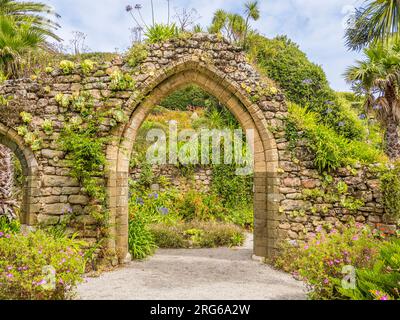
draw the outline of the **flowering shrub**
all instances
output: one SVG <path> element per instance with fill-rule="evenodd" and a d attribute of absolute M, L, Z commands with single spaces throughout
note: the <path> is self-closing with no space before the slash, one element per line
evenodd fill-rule
<path fill-rule="evenodd" d="M 400 238 L 383 244 L 378 258 L 374 265 L 371 269 L 363 269 L 357 270 L 357 287 L 354 289 L 340 289 L 340 292 L 345 296 L 355 300 L 400 300 Z"/>
<path fill-rule="evenodd" d="M 334 230 L 329 233 L 320 230 L 320 233 L 308 242 L 297 247 L 292 245 L 283 245 L 281 253 L 274 262 L 277 267 L 292 273 L 295 277 L 304 280 L 310 290 L 309 295 L 311 299 L 340 299 L 344 298 L 341 292 L 341 284 L 346 274 L 343 273 L 345 266 L 351 266 L 355 268 L 371 268 L 377 258 L 381 244 L 370 229 L 357 224 L 356 226 L 347 227 L 340 231 Z"/>
<path fill-rule="evenodd" d="M 74 288 L 82 279 L 85 267 L 85 262 L 81 249 L 82 243 L 75 240 L 59 237 L 55 238 L 47 234 L 43 231 L 37 231 L 26 235 L 15 233 L 8 233 L 0 232 L 0 300 L 60 300 L 72 298 Z"/>

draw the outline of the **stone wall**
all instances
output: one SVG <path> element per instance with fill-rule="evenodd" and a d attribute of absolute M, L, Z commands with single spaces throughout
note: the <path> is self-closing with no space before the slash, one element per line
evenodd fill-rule
<path fill-rule="evenodd" d="M 68 226 L 91 244 L 105 238 L 108 250 L 123 261 L 128 251 L 128 225 L 129 163 L 136 134 L 151 108 L 173 92 L 190 84 L 196 84 L 213 95 L 232 112 L 244 129 L 254 130 L 255 175 L 254 180 L 255 242 L 254 253 L 260 256 L 271 256 L 282 239 L 300 239 L 311 233 L 315 233 L 320 224 L 346 222 L 351 217 L 362 223 L 371 223 L 392 232 L 396 225 L 387 219 L 381 204 L 377 180 L 372 173 L 362 167 L 355 173 L 343 169 L 333 175 L 332 188 L 341 180 L 348 185 L 346 198 L 364 199 L 365 203 L 354 211 L 345 208 L 340 200 L 328 204 L 324 197 L 309 198 L 304 195 L 305 190 L 321 190 L 322 181 L 313 165 L 313 156 L 300 144 L 293 154 L 285 137 L 285 120 L 287 116 L 287 108 L 283 94 L 269 79 L 260 76 L 241 50 L 216 36 L 204 34 L 196 34 L 188 38 L 174 39 L 164 43 L 146 46 L 147 55 L 133 67 L 125 57 L 116 56 L 111 60 L 100 60 L 89 73 L 79 63 L 67 74 L 58 66 L 44 71 L 36 77 L 5 82 L 0 88 L 3 104 L 0 109 L 0 142 L 13 150 L 22 163 L 26 182 L 24 189 L 23 222 L 29 225 L 54 225 L 73 217 Z M 61 95 L 70 97 L 84 95 L 89 95 L 96 112 L 109 112 L 99 127 L 99 137 L 109 138 L 104 151 L 107 161 L 103 173 L 96 177 L 97 184 L 107 190 L 107 208 L 99 208 L 98 199 L 90 199 L 83 188 L 81 181 L 71 176 L 71 164 L 60 146 L 60 133 L 66 125 L 76 120 L 80 113 L 75 109 L 55 99 Z M 107 235 L 99 226 L 92 212 L 102 213 L 101 209 L 106 209 L 109 222 Z M 118 81 L 125 79 L 132 77 L 132 83 L 126 87 L 118 87 Z M 32 114 L 32 121 L 24 122 L 20 114 L 21 110 Z M 47 133 L 43 125 L 45 120 L 52 120 L 53 130 Z M 20 128 L 24 126 L 28 129 L 29 135 Z M 40 146 L 35 145 L 38 139 L 42 140 Z"/>
<path fill-rule="evenodd" d="M 170 188 L 176 189 L 182 192 L 186 192 L 190 190 L 195 190 L 201 192 L 209 192 L 212 181 L 212 169 L 204 166 L 196 166 L 193 171 L 186 175 L 185 176 L 178 167 L 171 165 L 165 165 L 161 166 L 157 165 L 153 165 L 151 169 L 153 177 L 153 182 L 150 188 L 154 191 L 164 191 Z M 142 174 L 142 168 L 135 168 L 130 170 L 130 176 L 133 181 L 139 182 Z M 159 182 L 161 177 L 166 180 L 161 183 Z"/>
<path fill-rule="evenodd" d="M 278 146 L 280 155 L 280 177 L 281 181 L 280 192 L 280 206 L 281 222 L 279 226 L 279 237 L 291 240 L 303 240 L 310 236 L 314 235 L 323 229 L 328 231 L 352 222 L 366 224 L 379 231 L 388 234 L 394 234 L 398 228 L 399 222 L 385 214 L 380 187 L 380 182 L 375 165 L 366 166 L 358 165 L 337 170 L 328 174 L 321 175 L 315 168 L 313 161 L 313 156 L 301 142 L 292 152 L 288 152 L 285 145 Z"/>

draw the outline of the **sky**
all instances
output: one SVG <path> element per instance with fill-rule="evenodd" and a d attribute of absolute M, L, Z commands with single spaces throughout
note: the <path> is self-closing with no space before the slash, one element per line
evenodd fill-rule
<path fill-rule="evenodd" d="M 278 35 L 286 35 L 300 46 L 301 50 L 307 54 L 310 60 L 322 66 L 333 89 L 340 91 L 350 90 L 342 76 L 346 68 L 362 57 L 361 54 L 348 51 L 344 43 L 345 22 L 354 8 L 361 5 L 364 0 L 260 0 L 261 17 L 259 21 L 253 23 L 253 27 L 267 37 L 274 37 Z M 142 14 L 145 21 L 151 23 L 151 11 L 150 0 L 41 0 L 54 7 L 61 16 L 59 22 L 62 27 L 57 33 L 64 39 L 64 44 L 68 45 L 74 31 L 81 31 L 87 35 L 86 44 L 93 51 L 122 51 L 130 46 L 131 37 L 130 28 L 134 27 L 135 23 L 131 16 L 124 10 L 127 5 L 143 4 Z M 218 9 L 222 9 L 238 13 L 243 13 L 243 4 L 246 0 L 210 0 L 206 1 L 184 0 L 171 0 L 171 16 L 173 16 L 176 8 L 181 10 L 195 8 L 198 12 L 200 19 L 196 22 L 207 27 L 210 23 L 214 12 Z M 167 22 L 167 0 L 154 0 L 156 22 Z"/>

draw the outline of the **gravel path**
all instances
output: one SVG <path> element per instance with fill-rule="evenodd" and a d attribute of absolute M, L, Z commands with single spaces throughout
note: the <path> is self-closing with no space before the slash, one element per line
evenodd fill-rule
<path fill-rule="evenodd" d="M 89 278 L 78 287 L 78 296 L 84 300 L 222 300 L 301 300 L 306 299 L 304 288 L 302 283 L 295 280 L 289 275 L 275 270 L 259 262 L 252 260 L 252 240 L 250 235 L 244 247 L 232 249 L 228 248 L 189 250 L 158 250 L 157 254 L 144 262 L 134 262 L 112 272 L 102 274 L 99 278 Z"/>

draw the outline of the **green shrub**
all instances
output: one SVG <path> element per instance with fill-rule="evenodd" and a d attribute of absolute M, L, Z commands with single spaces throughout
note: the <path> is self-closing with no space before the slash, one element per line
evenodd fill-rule
<path fill-rule="evenodd" d="M 400 162 L 394 163 L 392 168 L 385 168 L 380 178 L 383 201 L 386 211 L 390 215 L 395 218 L 400 218 Z"/>
<path fill-rule="evenodd" d="M 64 72 L 63 73 L 67 75 L 72 73 L 75 68 L 75 63 L 71 61 L 67 60 L 62 60 L 59 65 L 60 69 Z"/>
<path fill-rule="evenodd" d="M 136 44 L 128 51 L 127 56 L 127 60 L 130 67 L 134 68 L 136 67 L 145 60 L 148 56 L 148 52 L 147 47 L 143 44 Z"/>
<path fill-rule="evenodd" d="M 177 226 L 169 226 L 159 223 L 161 224 L 153 224 L 149 226 L 150 231 L 154 238 L 156 245 L 160 248 L 177 249 L 189 247 L 187 241 L 185 241 L 184 236 Z"/>
<path fill-rule="evenodd" d="M 379 240 L 374 237 L 370 229 L 359 225 L 351 227 L 345 227 L 339 231 L 334 229 L 328 234 L 321 229 L 316 237 L 298 247 L 291 244 L 283 244 L 279 256 L 275 258 L 274 262 L 275 266 L 298 277 L 306 283 L 310 290 L 309 295 L 311 299 L 344 299 L 341 290 L 341 282 L 344 277 L 343 273 L 343 268 L 348 265 L 358 268 L 371 268 L 378 254 L 381 244 Z"/>
<path fill-rule="evenodd" d="M 83 244 L 73 239 L 63 238 L 54 238 L 48 235 L 43 231 L 36 231 L 27 235 L 19 234 L 4 234 L 0 233 L 0 299 L 7 300 L 63 300 L 73 298 L 73 292 L 76 285 L 82 281 L 82 277 L 85 269 L 85 262 L 81 248 Z"/>
<path fill-rule="evenodd" d="M 84 74 L 86 75 L 90 74 L 93 70 L 95 66 L 95 62 L 91 61 L 90 59 L 86 59 L 82 62 L 81 63 L 81 68 Z"/>
<path fill-rule="evenodd" d="M 186 111 L 189 106 L 200 107 L 207 107 L 211 105 L 216 106 L 218 105 L 218 100 L 203 90 L 199 87 L 195 85 L 190 85 L 185 88 L 176 91 L 163 100 L 160 105 L 171 110 L 179 110 Z"/>
<path fill-rule="evenodd" d="M 112 73 L 110 77 L 111 81 L 110 88 L 115 91 L 125 91 L 123 90 L 133 89 L 135 85 L 135 82 L 131 75 L 127 74 L 129 73 L 124 73 L 120 71 L 116 71 Z"/>
<path fill-rule="evenodd" d="M 303 137 L 308 139 L 308 147 L 312 150 L 315 155 L 314 161 L 316 166 L 320 172 L 332 170 L 359 162 L 368 164 L 381 161 L 385 161 L 386 159 L 382 152 L 363 142 L 348 139 L 337 133 L 331 128 L 320 123 L 315 113 L 291 103 L 289 106 L 289 116 L 288 121 L 300 131 L 304 132 Z M 288 139 L 298 139 L 301 137 L 295 136 L 287 136 Z"/>
<path fill-rule="evenodd" d="M 214 165 L 212 168 L 212 178 L 211 191 L 216 194 L 221 198 L 222 204 L 225 207 L 231 208 L 246 207 L 250 203 L 252 203 L 253 198 L 253 176 L 247 176 L 237 175 L 236 173 L 237 165 L 223 165 Z"/>
<path fill-rule="evenodd" d="M 318 121 L 326 125 L 331 128 L 337 133 L 348 139 L 361 140 L 365 135 L 365 130 L 354 111 L 346 106 L 340 103 L 335 93 L 330 87 L 323 69 L 319 66 L 309 61 L 305 53 L 302 52 L 297 45 L 285 36 L 280 36 L 273 39 L 268 39 L 260 35 L 256 34 L 250 37 L 250 44 L 249 55 L 269 77 L 278 83 L 284 91 L 288 100 L 301 106 L 306 107 L 318 115 Z"/>
<path fill-rule="evenodd" d="M 129 250 L 133 258 L 141 260 L 148 256 L 153 254 L 157 247 L 153 235 L 150 231 L 148 226 L 149 222 L 148 218 L 144 212 L 138 211 L 132 217 L 132 213 L 129 223 L 129 231 L 128 238 Z"/>
<path fill-rule="evenodd" d="M 158 247 L 163 248 L 211 248 L 229 246 L 229 247 L 242 245 L 245 239 L 243 230 L 231 224 L 213 222 L 194 221 L 190 222 L 182 222 L 174 225 L 156 224 L 151 225 L 150 228 Z"/>
<path fill-rule="evenodd" d="M 20 222 L 17 220 L 10 220 L 6 217 L 4 216 L 0 216 L 0 232 L 3 234 L 12 234 L 20 232 Z"/>
<path fill-rule="evenodd" d="M 400 300 L 400 239 L 397 239 L 390 242 L 387 242 L 382 245 L 379 256 L 373 266 L 367 269 L 365 268 L 357 270 L 356 274 L 357 278 L 357 285 L 356 289 L 339 289 L 341 294 L 353 300 Z"/>

